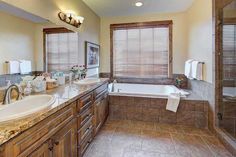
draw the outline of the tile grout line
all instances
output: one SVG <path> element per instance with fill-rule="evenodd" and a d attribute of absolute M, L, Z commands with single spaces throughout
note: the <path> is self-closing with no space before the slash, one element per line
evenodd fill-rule
<path fill-rule="evenodd" d="M 214 150 L 213 152 L 210 146 L 209 146 L 202 136 L 200 136 L 201 140 L 205 143 L 209 150 L 210 150 L 211 154 L 213 154 L 214 157 L 217 157 L 215 153 L 214 154 Z"/>

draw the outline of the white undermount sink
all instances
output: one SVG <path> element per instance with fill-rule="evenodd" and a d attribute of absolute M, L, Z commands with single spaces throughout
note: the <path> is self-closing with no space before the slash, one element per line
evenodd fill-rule
<path fill-rule="evenodd" d="M 4 105 L 0 105 L 0 122 L 4 122 L 24 118 L 32 114 L 43 110 L 52 105 L 55 101 L 55 97 L 50 95 L 34 95 L 36 96 L 31 96 L 25 97 L 21 100 L 13 102 L 14 103 Z"/>
<path fill-rule="evenodd" d="M 75 81 L 74 82 L 75 84 L 82 85 L 90 85 L 98 83 L 101 81 L 99 78 L 84 78 L 86 79 Z"/>

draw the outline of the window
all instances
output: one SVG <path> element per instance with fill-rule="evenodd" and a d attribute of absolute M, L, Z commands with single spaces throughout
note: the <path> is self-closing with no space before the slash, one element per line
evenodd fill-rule
<path fill-rule="evenodd" d="M 223 76 L 224 80 L 228 80 L 228 81 L 236 79 L 236 46 L 235 48 L 236 42 L 236 26 L 234 25 L 224 25 L 223 28 Z"/>
<path fill-rule="evenodd" d="M 50 28 L 48 29 L 44 29 L 44 70 L 49 71 L 47 72 L 56 71 L 68 71 L 74 65 L 78 64 L 79 57 L 78 44 L 78 34 L 64 28 Z"/>
<path fill-rule="evenodd" d="M 130 24 L 114 24 L 110 26 L 111 30 L 111 64 L 112 76 L 118 78 L 157 78 L 170 77 L 172 74 L 172 21 L 162 21 L 160 22 L 132 23 Z"/>

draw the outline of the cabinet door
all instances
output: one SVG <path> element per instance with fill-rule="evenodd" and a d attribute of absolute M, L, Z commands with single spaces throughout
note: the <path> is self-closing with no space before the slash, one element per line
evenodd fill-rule
<path fill-rule="evenodd" d="M 101 115 L 102 123 L 104 123 L 108 115 L 109 110 L 108 101 L 108 96 L 109 95 L 105 94 L 103 100 L 102 99 L 101 109 L 102 107 L 101 112 L 102 112 Z"/>
<path fill-rule="evenodd" d="M 96 134 L 101 126 L 102 122 L 101 116 L 102 110 L 101 105 L 102 107 L 102 101 L 101 100 L 97 100 L 99 101 L 95 102 L 95 110 L 94 114 L 95 120 L 95 134 Z"/>
<path fill-rule="evenodd" d="M 64 128 L 55 134 L 52 138 L 54 144 L 53 145 L 53 157 L 76 157 L 77 155 L 77 136 L 76 134 L 77 130 L 77 126 L 76 119 L 73 119 L 72 121 L 67 124 Z"/>
<path fill-rule="evenodd" d="M 29 157 L 50 157 L 52 152 L 52 151 L 49 150 L 49 148 L 48 143 L 45 143 L 41 146 L 28 156 Z"/>

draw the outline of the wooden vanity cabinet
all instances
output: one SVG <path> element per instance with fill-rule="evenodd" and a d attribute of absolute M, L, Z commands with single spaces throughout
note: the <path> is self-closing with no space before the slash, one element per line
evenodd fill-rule
<path fill-rule="evenodd" d="M 55 156 L 54 153 L 58 154 L 57 143 L 59 141 L 58 145 L 63 149 L 60 150 L 64 149 L 69 152 L 64 153 L 66 157 L 71 157 L 66 155 L 67 153 L 72 154 L 71 149 L 68 149 L 69 144 L 61 145 L 62 138 L 66 142 L 74 142 L 73 144 L 77 145 L 77 141 L 70 141 L 70 138 L 76 139 L 76 135 L 77 125 L 75 118 L 76 112 L 76 101 L 58 111 L 42 121 L 26 131 L 11 140 L 5 144 L 5 153 L 4 157 L 37 157 L 46 156 L 50 155 L 50 157 Z M 74 131 L 74 134 L 71 132 Z M 69 135 L 71 136 L 69 139 Z M 55 145 L 55 150 L 54 148 Z"/>
<path fill-rule="evenodd" d="M 105 120 L 108 115 L 108 85 L 107 83 L 100 86 L 91 92 L 86 94 L 74 102 L 59 110 L 32 127 L 10 140 L 5 144 L 0 147 L 0 157 L 82 157 L 84 153 L 92 141 L 96 133 L 98 132 Z"/>

